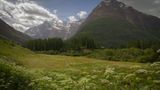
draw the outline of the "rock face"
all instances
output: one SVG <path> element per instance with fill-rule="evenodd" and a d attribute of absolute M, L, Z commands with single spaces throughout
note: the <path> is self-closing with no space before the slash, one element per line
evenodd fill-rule
<path fill-rule="evenodd" d="M 3 21 L 3 20 L 0 19 L 0 38 L 1 38 L 13 41 L 17 43 L 21 44 L 30 39 L 32 38 L 14 29 Z"/>
<path fill-rule="evenodd" d="M 160 19 L 154 16 L 148 15 L 138 11 L 131 7 L 126 5 L 123 3 L 116 0 L 103 0 L 93 11 L 82 25 L 79 30 L 79 34 L 78 32 L 77 35 L 86 34 L 92 37 L 104 46 L 107 47 L 118 47 L 122 45 L 124 45 L 131 41 L 138 40 L 144 40 L 148 41 L 151 40 L 160 41 Z"/>
<path fill-rule="evenodd" d="M 34 38 L 39 38 L 43 39 L 50 38 L 56 38 L 54 37 L 58 38 L 67 39 L 71 37 L 77 32 L 78 28 L 81 23 L 82 22 L 78 21 L 71 23 L 66 22 L 66 24 L 58 25 L 60 26 L 55 27 L 55 25 L 53 25 L 53 23 L 49 21 L 47 21 L 42 24 L 29 29 L 25 32 L 26 34 Z"/>
<path fill-rule="evenodd" d="M 64 37 L 66 32 L 65 32 L 63 27 L 53 27 L 52 23 L 47 21 L 42 24 L 29 29 L 29 31 L 28 29 L 25 33 L 34 38 L 42 38 L 40 39 L 48 38 L 52 38 L 56 37 L 63 38 Z"/>

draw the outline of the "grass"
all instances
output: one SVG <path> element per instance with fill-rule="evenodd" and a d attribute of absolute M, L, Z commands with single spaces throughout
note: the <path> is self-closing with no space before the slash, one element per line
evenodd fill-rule
<path fill-rule="evenodd" d="M 30 90 L 159 90 L 160 88 L 159 83 L 160 85 L 160 77 L 159 79 L 160 73 L 160 63 L 148 64 L 125 62 L 107 61 L 98 59 L 94 59 L 83 57 L 76 57 L 57 55 L 52 55 L 36 54 L 29 50 L 23 48 L 17 45 L 13 44 L 9 42 L 0 40 L 0 55 L 1 59 L 0 60 L 0 67 L 1 65 L 0 72 L 0 89 L 3 90 L 26 90 L 30 87 Z M 21 66 L 8 62 L 8 60 L 15 59 L 17 64 L 17 61 L 20 65 Z"/>
<path fill-rule="evenodd" d="M 18 45 L 13 43 L 14 42 L 12 42 L 5 40 L 1 40 L 0 38 L 0 54 L 1 56 L 5 56 L 9 57 L 14 58 L 24 57 L 31 54 L 35 54 L 33 52 Z"/>
<path fill-rule="evenodd" d="M 68 56 L 52 55 L 48 55 L 38 54 L 36 55 L 32 55 L 21 59 L 21 63 L 28 68 L 32 68 L 36 69 L 36 68 L 40 69 L 38 68 L 51 69 L 65 69 L 71 67 L 71 66 L 82 65 L 84 64 L 85 65 L 99 64 L 108 65 L 115 65 L 123 67 L 126 67 L 134 65 L 142 65 L 144 64 L 137 63 L 123 62 L 107 61 L 95 59 L 92 59 L 84 57 L 74 57 Z"/>

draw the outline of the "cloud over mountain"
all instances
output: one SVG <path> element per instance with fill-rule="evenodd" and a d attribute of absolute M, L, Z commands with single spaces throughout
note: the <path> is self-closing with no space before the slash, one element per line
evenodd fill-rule
<path fill-rule="evenodd" d="M 87 12 L 85 11 L 79 11 L 81 12 L 77 13 L 77 17 L 78 15 L 80 19 L 83 19 L 87 17 Z"/>
<path fill-rule="evenodd" d="M 78 21 L 81 20 L 85 19 L 87 17 L 88 13 L 85 11 L 80 11 L 74 16 L 70 16 L 68 17 L 69 23 L 73 23 Z"/>
<path fill-rule="evenodd" d="M 46 9 L 43 7 L 32 1 L 26 0 L 18 0 L 18 2 L 14 1 L 17 3 L 10 2 L 5 0 L 0 0 L 0 18 L 4 19 L 4 20 L 18 30 L 22 32 L 23 32 L 31 27 L 33 27 L 41 24 L 45 21 L 48 21 L 53 20 L 55 24 L 62 23 L 63 21 L 59 19 L 57 15 L 50 12 Z"/>
<path fill-rule="evenodd" d="M 78 21 L 78 19 L 74 16 L 70 16 L 68 17 L 69 23 L 72 23 Z"/>
<path fill-rule="evenodd" d="M 30 0 L 0 0 L 0 18 L 1 18 L 10 25 L 14 27 L 15 29 L 19 31 L 24 32 L 30 28 L 43 24 L 46 21 L 51 21 L 53 25 L 53 27 L 58 28 L 60 25 L 60 27 L 64 26 L 65 28 L 65 25 L 62 20 L 58 17 L 58 13 L 57 15 L 58 10 L 56 9 L 51 12 L 47 9 L 37 4 L 36 1 Z M 86 18 L 87 14 L 87 12 L 85 11 L 81 11 L 74 15 L 67 17 L 68 21 L 66 22 L 70 23 L 73 23 L 79 20 L 84 19 Z"/>

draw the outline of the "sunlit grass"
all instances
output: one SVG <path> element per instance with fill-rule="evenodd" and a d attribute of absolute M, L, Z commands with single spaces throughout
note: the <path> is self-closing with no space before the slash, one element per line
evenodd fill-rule
<path fill-rule="evenodd" d="M 0 47 L 0 61 L 1 59 L 0 66 L 0 89 L 3 90 L 4 88 L 8 90 L 12 90 L 13 88 L 16 90 L 21 90 L 25 89 L 30 88 L 30 90 L 159 90 L 160 88 L 159 83 L 160 85 L 160 63 L 149 64 L 145 63 L 146 64 L 129 62 L 110 61 L 90 58 L 84 57 L 74 57 L 68 56 L 54 55 L 36 54 L 31 51 L 27 49 L 25 49 L 17 45 L 12 45 L 12 43 L 11 43 L 0 41 L 1 46 Z M 16 60 L 13 65 L 12 62 L 6 61 L 8 60 L 12 61 L 12 58 Z"/>

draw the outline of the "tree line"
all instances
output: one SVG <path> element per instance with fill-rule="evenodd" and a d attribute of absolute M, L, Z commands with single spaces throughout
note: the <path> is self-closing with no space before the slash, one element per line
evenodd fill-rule
<path fill-rule="evenodd" d="M 137 40 L 129 42 L 128 41 L 127 48 L 135 47 L 134 48 L 144 49 L 151 48 L 154 50 L 156 50 L 160 49 L 160 41 L 150 41 L 140 40 Z"/>
<path fill-rule="evenodd" d="M 82 36 L 84 37 L 79 37 L 65 41 L 60 38 L 56 38 L 44 39 L 38 39 L 27 41 L 24 46 L 27 48 L 28 48 L 34 51 L 47 51 L 52 50 L 59 51 L 70 50 L 74 50 L 89 49 L 93 49 L 97 48 L 97 44 L 98 45 L 94 40 L 94 39 L 91 38 L 86 36 Z"/>
<path fill-rule="evenodd" d="M 99 43 L 98 43 L 92 38 L 88 36 L 84 36 L 86 35 L 82 36 L 78 36 L 74 38 L 68 39 L 70 40 L 65 40 L 65 41 L 60 38 L 56 38 L 42 39 L 38 39 L 27 41 L 24 46 L 27 48 L 28 48 L 34 51 L 47 51 L 52 50 L 57 51 L 74 50 L 79 51 L 85 49 L 98 49 L 96 48 L 100 49 L 101 48 Z M 123 48 L 135 48 L 144 49 L 151 48 L 155 50 L 156 50 L 160 49 L 160 42 L 156 41 L 149 41 L 138 40 L 129 42 L 128 43 L 127 45 L 122 47 Z"/>

